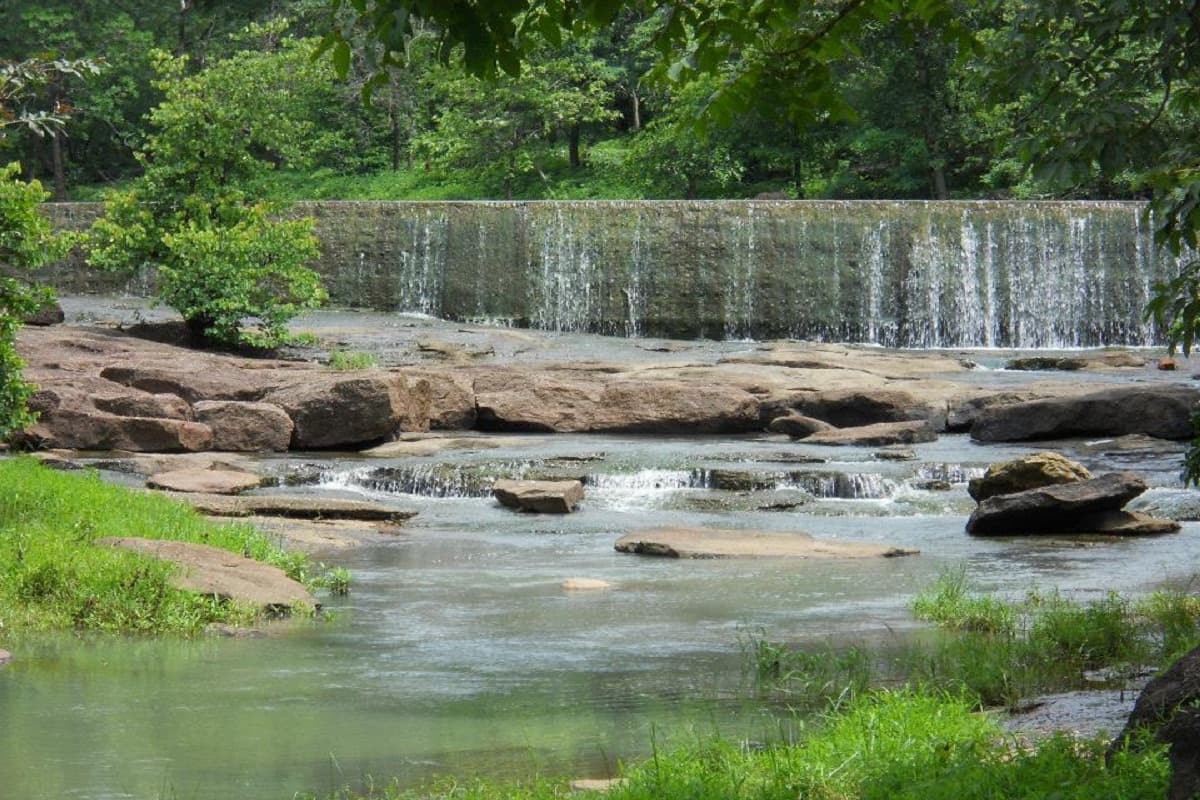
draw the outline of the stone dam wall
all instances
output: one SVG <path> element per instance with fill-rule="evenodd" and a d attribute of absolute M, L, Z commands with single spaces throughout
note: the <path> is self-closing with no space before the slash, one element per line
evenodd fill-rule
<path fill-rule="evenodd" d="M 1156 250 L 1143 204 L 1122 202 L 717 201 L 486 202 L 310 202 L 297 204 L 290 213 L 315 217 L 323 253 L 317 265 L 335 304 L 547 329 L 633 336 L 730 339 L 790 338 L 914 347 L 1060 347 L 1155 344 L 1160 338 L 1142 316 L 1152 285 L 1177 270 L 1177 263 Z M 45 276 L 63 291 L 147 291 L 150 275 L 122 281 L 71 265 L 59 265 Z M 102 210 L 95 204 L 47 204 L 47 210 L 62 228 L 84 228 Z"/>

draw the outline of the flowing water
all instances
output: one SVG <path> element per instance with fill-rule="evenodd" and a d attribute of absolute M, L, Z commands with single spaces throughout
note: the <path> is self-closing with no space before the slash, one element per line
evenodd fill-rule
<path fill-rule="evenodd" d="M 754 636 L 811 647 L 893 639 L 914 628 L 906 603 L 945 568 L 964 567 L 978 588 L 1015 594 L 1050 585 L 1081 596 L 1145 589 L 1166 578 L 1187 579 L 1192 569 L 1192 523 L 1179 535 L 1132 541 L 970 539 L 962 530 L 971 505 L 963 483 L 989 463 L 1033 448 L 976 445 L 960 435 L 917 446 L 912 461 L 880 460 L 869 449 L 808 447 L 771 436 L 691 438 L 558 435 L 507 438 L 504 450 L 457 451 L 424 458 L 389 459 L 324 454 L 266 460 L 262 469 L 280 473 L 315 464 L 320 483 L 297 491 L 368 497 L 420 512 L 394 541 L 325 556 L 355 574 L 352 594 L 327 601 L 332 619 L 282 625 L 265 638 L 174 641 L 47 639 L 18 642 L 15 662 L 0 671 L 0 794 L 24 800 L 71 798 L 278 798 L 395 776 L 409 786 L 438 775 L 610 775 L 620 761 L 646 755 L 654 743 L 680 742 L 715 731 L 755 741 L 787 734 L 788 715 L 754 702 L 741 651 Z M 919 557 L 848 562 L 656 559 L 616 553 L 612 544 L 626 530 L 658 524 L 697 524 L 807 532 L 832 539 L 880 541 L 922 549 Z M 575 475 L 588 481 L 582 509 L 568 516 L 526 516 L 501 508 L 483 489 L 495 476 Z M 1179 450 L 1136 456 L 1136 467 L 1157 487 L 1175 487 Z M 1100 445 L 1062 444 L 1098 469 L 1129 467 L 1128 456 Z M 559 584 L 572 576 L 609 580 L 612 590 L 568 593 Z M 930 488 L 930 481 L 950 481 L 949 491 Z"/>

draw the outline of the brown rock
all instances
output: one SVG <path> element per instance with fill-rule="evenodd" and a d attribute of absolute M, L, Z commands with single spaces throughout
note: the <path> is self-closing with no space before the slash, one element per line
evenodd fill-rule
<path fill-rule="evenodd" d="M 34 326 L 43 327 L 61 324 L 65 321 L 65 315 L 64 311 L 59 303 L 55 301 L 50 301 L 36 311 L 24 317 L 23 320 L 24 324 Z"/>
<path fill-rule="evenodd" d="M 944 408 L 932 406 L 926 401 L 909 392 L 897 389 L 880 388 L 868 390 L 850 389 L 814 392 L 796 402 L 796 409 L 799 413 L 825 421 L 839 428 L 861 427 L 878 423 L 917 420 L 930 420 L 936 429 L 944 426 L 946 414 Z"/>
<path fill-rule="evenodd" d="M 257 488 L 261 483 L 261 476 L 239 471 L 204 469 L 186 469 L 155 474 L 146 481 L 149 488 L 165 490 L 174 492 L 231 495 L 238 494 L 249 489 Z"/>
<path fill-rule="evenodd" d="M 559 586 L 565 591 L 601 591 L 611 589 L 613 584 L 605 580 L 586 578 L 570 578 L 563 581 Z"/>
<path fill-rule="evenodd" d="M 204 595 L 214 595 L 222 599 L 248 603 L 268 613 L 286 613 L 299 604 L 318 609 L 319 603 L 301 584 L 287 577 L 281 569 L 212 546 L 173 541 L 143 539 L 134 536 L 97 539 L 96 544 L 134 551 L 180 565 L 180 570 L 170 581 L 178 588 Z"/>
<path fill-rule="evenodd" d="M 1093 475 L 1082 465 L 1054 452 L 1045 451 L 990 466 L 983 477 L 972 479 L 968 485 L 968 492 L 973 499 L 980 502 L 992 496 L 1013 493 L 1046 486 L 1091 479 Z"/>
<path fill-rule="evenodd" d="M 818 541 L 806 533 L 798 532 L 786 533 L 689 527 L 663 527 L 631 532 L 617 541 L 614 548 L 621 552 L 681 558 L 767 557 L 776 558 L 844 558 L 889 557 L 919 554 L 919 550 L 858 542 Z"/>
<path fill-rule="evenodd" d="M 816 433 L 804 440 L 806 444 L 836 445 L 881 446 L 929 442 L 937 440 L 937 434 L 928 422 L 920 420 L 911 421 L 889 422 L 850 428 L 842 428 Z"/>
<path fill-rule="evenodd" d="M 967 532 L 976 535 L 1010 535 L 1048 533 L 1094 532 L 1095 520 L 1089 520 L 1089 515 L 1120 510 L 1126 503 L 1146 490 L 1146 483 L 1134 473 L 1108 473 L 1093 479 L 1037 488 L 1011 494 L 993 496 L 981 502 L 967 523 Z"/>
<path fill-rule="evenodd" d="M 99 410 L 119 416 L 161 418 L 186 420 L 191 418 L 191 408 L 188 403 L 176 395 L 170 394 L 158 394 L 140 393 L 136 394 L 108 395 L 93 395 L 91 399 L 94 406 Z"/>
<path fill-rule="evenodd" d="M 358 446 L 390 437 L 399 429 L 428 428 L 428 384 L 420 380 L 411 389 L 402 375 L 373 371 L 358 376 L 320 375 L 306 376 L 305 380 L 271 391 L 262 399 L 282 408 L 292 420 L 294 428 L 291 444 L 296 449 L 326 448 L 344 446 Z"/>
<path fill-rule="evenodd" d="M 1175 371 L 1177 367 L 1177 364 L 1175 360 L 1170 358 L 1163 358 L 1158 361 L 1157 366 L 1158 369 L 1164 371 Z"/>
<path fill-rule="evenodd" d="M 200 401 L 195 404 L 194 411 L 196 420 L 209 426 L 213 432 L 212 448 L 216 450 L 240 452 L 273 452 L 286 451 L 291 441 L 294 427 L 291 419 L 285 411 L 277 405 L 261 402 L 217 401 Z"/>
<path fill-rule="evenodd" d="M 785 434 L 795 439 L 803 439 L 815 433 L 834 429 L 834 426 L 821 420 L 806 416 L 797 412 L 793 412 L 771 420 L 768 426 L 768 431 Z"/>
<path fill-rule="evenodd" d="M 252 401 L 260 399 L 266 387 L 267 374 L 258 371 L 240 368 L 234 360 L 192 354 L 192 359 L 201 362 L 188 368 L 162 366 L 153 362 L 128 366 L 109 366 L 100 370 L 100 376 L 109 381 L 151 393 L 175 394 L 193 404 L 203 400 L 229 400 Z M 178 349 L 181 355 L 190 351 Z"/>
<path fill-rule="evenodd" d="M 116 416 L 97 411 L 59 408 L 42 415 L 34 426 L 18 435 L 14 440 L 25 446 L 60 448 L 80 450 L 125 450 L 139 452 L 181 452 L 205 450 L 212 444 L 212 431 L 205 425 L 189 421 L 173 419 Z"/>
<path fill-rule="evenodd" d="M 493 496 L 504 506 L 522 511 L 542 513 L 569 513 L 585 497 L 581 482 L 577 480 L 557 481 L 540 481 L 499 479 L 493 485 Z"/>

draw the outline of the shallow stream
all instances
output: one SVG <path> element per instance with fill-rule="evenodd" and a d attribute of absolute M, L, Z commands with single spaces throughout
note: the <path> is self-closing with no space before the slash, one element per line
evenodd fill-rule
<path fill-rule="evenodd" d="M 913 460 L 881 459 L 878 449 L 813 447 L 766 434 L 742 437 L 502 436 L 503 447 L 394 459 L 323 453 L 266 459 L 264 472 L 320 474 L 319 483 L 293 490 L 368 497 L 420 512 L 393 541 L 320 556 L 353 572 L 352 594 L 328 600 L 329 620 L 281 625 L 265 638 L 180 641 L 46 639 L 20 642 L 14 662 L 0 672 L 0 795 L 24 800 L 146 798 L 273 800 L 396 776 L 407 786 L 441 775 L 603 777 L 658 745 L 712 732 L 758 741 L 787 733 L 789 717 L 752 700 L 742 651 L 755 636 L 814 648 L 896 638 L 917 627 L 907 609 L 911 596 L 947 569 L 963 568 L 977 588 L 1018 595 L 1034 587 L 1055 587 L 1081 597 L 1146 590 L 1167 579 L 1186 581 L 1196 569 L 1193 522 L 1181 534 L 1137 540 L 975 539 L 962 531 L 971 503 L 964 482 L 991 463 L 1048 446 L 979 446 L 960 434 L 913 447 Z M 858 561 L 670 560 L 619 554 L 612 545 L 624 532 L 666 523 L 808 532 L 818 537 L 920 547 L 921 556 Z M 561 517 L 520 515 L 502 508 L 483 489 L 495 476 L 570 475 L 587 478 L 587 496 L 579 512 Z M 1048 443 L 1099 471 L 1133 468 L 1162 490 L 1176 488 L 1181 448 L 1122 451 L 1097 442 Z M 560 582 L 574 576 L 609 581 L 613 589 L 595 592 L 564 592 Z"/>

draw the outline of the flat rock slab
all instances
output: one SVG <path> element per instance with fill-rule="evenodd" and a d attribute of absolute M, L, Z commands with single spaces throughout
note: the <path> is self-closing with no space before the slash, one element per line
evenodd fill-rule
<path fill-rule="evenodd" d="M 283 517 L 255 516 L 251 522 L 254 526 L 270 537 L 280 540 L 286 549 L 312 553 L 352 549 L 367 544 L 373 544 L 397 540 L 400 529 L 395 523 L 354 520 L 338 520 L 330 519 L 312 520 Z"/>
<path fill-rule="evenodd" d="M 559 586 L 565 591 L 573 592 L 582 591 L 603 591 L 613 588 L 613 583 L 604 580 L 589 578 L 570 578 L 563 581 Z"/>
<path fill-rule="evenodd" d="M 96 544 L 132 551 L 177 564 L 181 568 L 171 581 L 178 588 L 204 595 L 215 595 L 223 599 L 246 603 L 271 613 L 286 612 L 300 603 L 315 608 L 320 604 L 300 583 L 291 579 L 279 568 L 208 545 L 130 537 L 97 539 Z"/>
<path fill-rule="evenodd" d="M 148 488 L 185 493 L 197 493 L 227 495 L 235 495 L 250 489 L 257 488 L 261 483 L 261 477 L 255 474 L 238 471 L 205 469 L 185 469 L 153 474 L 147 481 Z"/>
<path fill-rule="evenodd" d="M 439 436 L 417 437 L 404 436 L 398 441 L 390 442 L 362 451 L 361 455 L 376 457 L 427 456 L 449 451 L 463 451 L 484 450 L 500 448 L 527 447 L 544 444 L 548 439 L 533 437 L 496 436 Z"/>
<path fill-rule="evenodd" d="M 817 432 L 807 437 L 802 441 L 807 445 L 874 446 L 881 446 L 911 444 L 936 441 L 937 435 L 930 423 L 923 420 L 888 422 L 849 428 L 841 428 Z"/>
<path fill-rule="evenodd" d="M 569 513 L 584 497 L 582 483 L 577 480 L 554 481 L 518 480 L 500 479 L 493 484 L 493 496 L 504 506 L 522 511 L 541 513 Z"/>
<path fill-rule="evenodd" d="M 817 541 L 809 534 L 800 532 L 786 533 L 746 530 L 682 527 L 662 527 L 631 532 L 616 542 L 615 549 L 622 552 L 678 558 L 722 558 L 741 557 L 784 558 L 855 558 L 908 556 L 918 554 L 920 550 L 861 542 Z"/>
<path fill-rule="evenodd" d="M 384 505 L 363 501 L 333 498 L 317 498 L 286 495 L 254 495 L 230 496 L 207 494 L 175 493 L 171 496 L 188 504 L 201 513 L 220 516 L 245 517 L 258 515 L 307 519 L 336 519 L 370 521 L 401 522 L 416 515 L 415 511 L 391 508 Z"/>
<path fill-rule="evenodd" d="M 1132 472 L 1108 473 L 1093 479 L 1036 488 L 1010 494 L 996 495 L 981 502 L 967 522 L 966 532 L 977 535 L 1008 535 L 1085 532 L 1104 532 L 1097 528 L 1099 515 L 1119 511 L 1128 502 L 1146 490 L 1146 483 Z"/>

